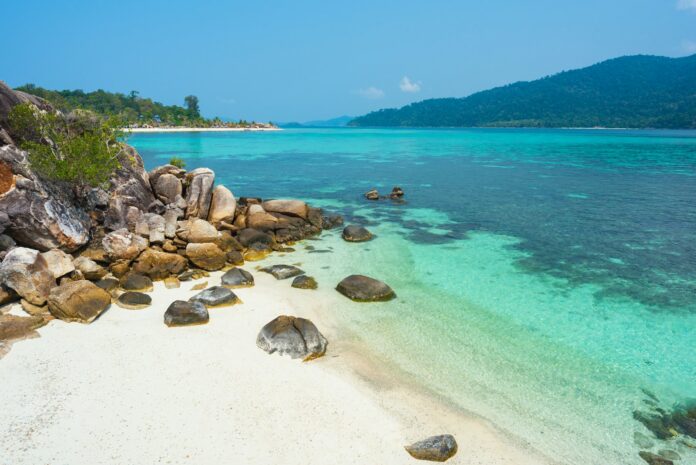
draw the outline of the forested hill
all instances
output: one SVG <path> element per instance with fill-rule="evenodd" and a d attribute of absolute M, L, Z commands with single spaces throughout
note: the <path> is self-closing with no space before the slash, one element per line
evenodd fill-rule
<path fill-rule="evenodd" d="M 384 109 L 357 118 L 350 122 L 350 126 L 415 127 L 594 127 L 635 128 L 696 128 L 696 55 L 680 58 L 672 58 L 640 55 L 616 58 L 586 68 L 564 72 L 530 82 L 520 82 L 476 93 L 464 98 L 446 98 L 426 100 L 397 109 Z"/>

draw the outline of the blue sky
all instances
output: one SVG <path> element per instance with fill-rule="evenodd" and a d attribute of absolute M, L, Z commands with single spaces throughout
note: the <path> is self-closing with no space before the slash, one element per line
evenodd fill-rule
<path fill-rule="evenodd" d="M 49 88 L 103 89 L 124 92 L 137 89 L 141 94 L 169 104 L 182 104 L 184 95 L 198 94 L 204 115 L 263 120 L 296 121 L 329 118 L 345 114 L 358 115 L 378 108 L 399 106 L 426 98 L 467 95 L 473 92 L 519 80 L 528 80 L 622 55 L 641 53 L 674 56 L 696 53 L 696 0 L 558 0 L 360 1 L 301 0 L 287 1 L 91 1 L 4 0 L 2 7 L 0 78 L 13 87 L 29 82 Z"/>

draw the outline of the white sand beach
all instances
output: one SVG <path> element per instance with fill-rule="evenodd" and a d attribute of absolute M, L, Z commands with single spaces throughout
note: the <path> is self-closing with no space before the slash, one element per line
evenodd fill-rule
<path fill-rule="evenodd" d="M 193 132 L 248 132 L 271 131 L 279 131 L 283 129 L 274 127 L 262 127 L 240 128 L 213 127 L 211 128 L 189 127 L 153 127 L 151 128 L 123 128 L 124 131 L 132 133 L 160 133 Z"/>
<path fill-rule="evenodd" d="M 411 390 L 394 377 L 375 368 L 368 359 L 340 340 L 340 329 L 331 324 L 332 299 L 344 299 L 327 286 L 317 292 L 290 288 L 290 280 L 278 281 L 249 264 L 245 268 L 255 274 L 256 287 L 236 290 L 244 304 L 210 310 L 210 323 L 200 326 L 169 328 L 163 324 L 163 314 L 170 301 L 192 297 L 192 282 L 183 282 L 180 289 L 168 290 L 156 282 L 152 306 L 143 310 L 126 310 L 114 305 L 90 326 L 54 320 L 39 330 L 41 337 L 16 343 L 0 363 L 0 465 L 151 464 L 161 463 L 174 464 L 407 464 L 420 463 L 405 453 L 404 445 L 434 434 L 452 433 L 459 442 L 459 453 L 447 463 L 457 464 L 520 465 L 549 463 L 482 420 L 453 412 L 428 397 Z M 263 352 L 254 343 L 261 327 L 281 313 L 311 318 L 330 342 L 326 356 L 307 363 Z M 206 279 L 210 285 L 219 284 L 220 272 Z"/>

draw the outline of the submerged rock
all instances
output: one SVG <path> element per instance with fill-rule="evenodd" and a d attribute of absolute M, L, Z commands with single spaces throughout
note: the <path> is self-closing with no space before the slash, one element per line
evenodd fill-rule
<path fill-rule="evenodd" d="M 191 302 L 199 302 L 203 304 L 208 308 L 212 307 L 231 306 L 242 302 L 241 301 L 236 294 L 226 287 L 218 286 L 213 286 L 197 294 L 190 299 Z"/>
<path fill-rule="evenodd" d="M 233 268 L 224 274 L 221 279 L 221 284 L 225 287 L 233 289 L 236 288 L 252 287 L 254 284 L 254 279 L 252 274 L 245 270 L 238 268 Z"/>
<path fill-rule="evenodd" d="M 394 186 L 390 194 L 390 198 L 393 199 L 400 199 L 404 196 L 404 192 L 402 188 L 398 186 Z"/>
<path fill-rule="evenodd" d="M 266 267 L 260 269 L 260 271 L 271 274 L 278 280 L 286 279 L 304 274 L 304 271 L 297 267 L 292 265 L 281 265 L 274 265 Z"/>
<path fill-rule="evenodd" d="M 373 237 L 372 233 L 362 226 L 358 225 L 349 225 L 344 228 L 342 235 L 343 239 L 349 242 L 365 242 L 371 240 Z"/>
<path fill-rule="evenodd" d="M 652 453 L 647 451 L 640 451 L 639 456 L 646 462 L 650 465 L 673 465 L 674 463 L 673 461 Z"/>
<path fill-rule="evenodd" d="M 200 302 L 189 302 L 178 300 L 171 303 L 164 315 L 164 323 L 168 326 L 183 326 L 203 324 L 207 323 L 209 320 L 209 314 L 207 308 Z"/>
<path fill-rule="evenodd" d="M 364 194 L 365 198 L 369 200 L 379 200 L 379 193 L 376 189 L 372 189 Z"/>
<path fill-rule="evenodd" d="M 48 298 L 48 303 L 49 309 L 52 315 L 62 320 L 71 322 L 90 323 L 108 308 L 111 303 L 111 295 L 90 281 L 83 280 L 81 281 L 74 281 L 65 283 L 52 289 Z"/>
<path fill-rule="evenodd" d="M 282 315 L 271 321 L 262 328 L 257 338 L 257 346 L 270 354 L 277 352 L 281 355 L 288 355 L 293 359 L 298 358 L 311 359 L 319 357 L 325 354 L 327 345 L 327 340 L 310 320 Z"/>
<path fill-rule="evenodd" d="M 34 305 L 43 305 L 46 301 L 50 291 L 56 284 L 54 276 L 49 269 L 45 258 L 35 250 L 21 247 L 17 247 L 8 252 L 5 258 L 0 265 L 0 284 L 15 291 L 18 295 Z"/>
<path fill-rule="evenodd" d="M 443 435 L 433 436 L 423 440 L 414 443 L 405 447 L 406 451 L 413 457 L 419 460 L 424 460 L 442 462 L 447 460 L 456 454 L 458 447 L 456 440 L 452 435 L 447 434 Z"/>
<path fill-rule="evenodd" d="M 351 275 L 344 279 L 337 285 L 336 290 L 347 297 L 355 301 L 362 302 L 369 302 L 386 301 L 391 300 L 396 297 L 394 291 L 386 284 L 376 279 L 361 275 Z"/>
<path fill-rule="evenodd" d="M 139 292 L 129 291 L 122 294 L 116 299 L 116 303 L 119 307 L 123 308 L 136 310 L 145 308 L 151 305 L 152 299 L 149 295 Z"/>
<path fill-rule="evenodd" d="M 318 288 L 318 284 L 314 278 L 305 275 L 301 275 L 296 277 L 293 281 L 291 285 L 293 288 L 304 289 L 308 289 L 313 290 Z"/>

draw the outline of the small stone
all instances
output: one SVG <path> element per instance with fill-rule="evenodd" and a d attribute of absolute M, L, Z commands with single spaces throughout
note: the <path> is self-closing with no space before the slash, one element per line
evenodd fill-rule
<path fill-rule="evenodd" d="M 317 289 L 318 285 L 315 279 L 311 277 L 305 275 L 301 275 L 296 277 L 293 281 L 291 285 L 293 288 L 304 289 Z"/>
<path fill-rule="evenodd" d="M 151 279 L 147 276 L 141 274 L 135 273 L 129 273 L 120 280 L 121 288 L 128 291 L 149 292 L 153 291 L 153 283 Z"/>
<path fill-rule="evenodd" d="M 379 193 L 376 189 L 372 189 L 364 194 L 365 198 L 369 200 L 379 200 Z"/>
<path fill-rule="evenodd" d="M 351 275 L 343 280 L 337 285 L 336 290 L 347 297 L 355 301 L 362 302 L 369 302 L 386 301 L 391 300 L 396 297 L 394 291 L 385 283 L 369 277 L 361 275 Z"/>
<path fill-rule="evenodd" d="M 260 269 L 260 271 L 271 274 L 278 280 L 286 279 L 304 274 L 304 271 L 297 267 L 292 265 L 284 265 L 276 265 L 265 267 Z"/>
<path fill-rule="evenodd" d="M 204 282 L 197 284 L 191 287 L 191 290 L 202 290 L 208 287 L 208 281 L 204 281 Z"/>
<path fill-rule="evenodd" d="M 344 228 L 342 235 L 343 239 L 349 242 L 365 242 L 371 240 L 373 237 L 372 233 L 362 226 L 358 225 L 349 225 Z"/>
<path fill-rule="evenodd" d="M 201 302 L 189 302 L 178 300 L 175 301 L 169 306 L 164 315 L 164 323 L 168 326 L 183 326 L 203 324 L 207 323 L 209 320 L 209 314 L 207 308 Z"/>
<path fill-rule="evenodd" d="M 433 436 L 405 447 L 406 451 L 413 457 L 419 460 L 424 460 L 442 462 L 447 460 L 456 454 L 458 447 L 456 440 L 452 435 L 447 434 L 443 435 Z"/>
<path fill-rule="evenodd" d="M 233 268 L 224 274 L 221 279 L 221 284 L 225 287 L 232 289 L 237 288 L 252 287 L 254 284 L 254 279 L 252 274 L 245 270 L 238 268 Z"/>
<path fill-rule="evenodd" d="M 231 306 L 241 302 L 237 295 L 228 288 L 220 286 L 214 286 L 204 290 L 190 299 L 191 302 L 201 302 L 208 308 L 214 307 Z"/>
<path fill-rule="evenodd" d="M 151 297 L 149 295 L 139 292 L 129 291 L 122 294 L 116 299 L 116 303 L 119 307 L 128 309 L 137 310 L 145 308 L 151 305 L 152 301 Z"/>
<path fill-rule="evenodd" d="M 182 273 L 177 277 L 181 281 L 197 280 L 205 277 L 209 277 L 209 273 L 207 271 L 198 269 L 192 269 Z"/>
<path fill-rule="evenodd" d="M 164 279 L 164 284 L 167 289 L 171 289 L 180 288 L 180 281 L 177 277 L 171 276 Z"/>

